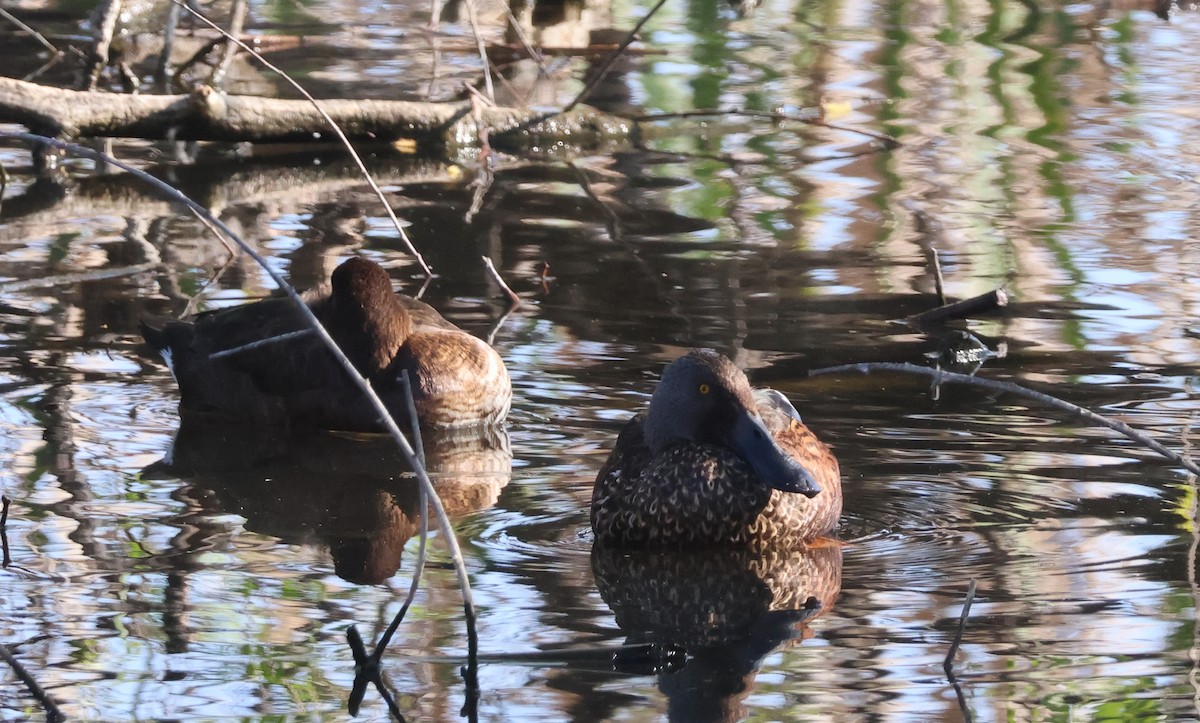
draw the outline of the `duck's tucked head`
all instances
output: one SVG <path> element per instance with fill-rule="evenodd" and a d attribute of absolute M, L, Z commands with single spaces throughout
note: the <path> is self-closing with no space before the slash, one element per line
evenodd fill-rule
<path fill-rule="evenodd" d="M 745 460 L 761 482 L 775 489 L 814 497 L 822 490 L 813 476 L 779 447 L 756 410 L 753 391 L 744 373 L 726 357 L 712 350 L 703 349 L 692 352 L 668 365 L 652 397 L 644 425 L 645 440 L 651 451 L 657 454 L 672 443 L 682 441 L 726 447 Z"/>
<path fill-rule="evenodd" d="M 353 257 L 336 267 L 331 277 L 330 308 L 331 333 L 359 370 L 368 375 L 386 368 L 412 331 L 412 318 L 395 297 L 389 275 L 381 266 L 365 258 Z"/>
<path fill-rule="evenodd" d="M 378 302 L 390 298 L 393 294 L 390 278 L 385 270 L 375 262 L 361 257 L 352 257 L 338 266 L 331 275 L 332 296 L 340 301 L 364 304 L 373 301 Z"/>

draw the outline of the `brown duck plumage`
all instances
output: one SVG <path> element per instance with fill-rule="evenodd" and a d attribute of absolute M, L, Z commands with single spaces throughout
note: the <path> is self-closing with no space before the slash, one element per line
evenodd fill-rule
<path fill-rule="evenodd" d="M 279 425 L 363 431 L 379 430 L 376 414 L 322 342 L 312 334 L 212 359 L 210 354 L 305 328 L 305 321 L 291 299 L 277 298 L 230 309 L 203 313 L 188 321 L 170 322 L 158 328 L 143 322 L 142 331 L 148 343 L 164 356 L 181 389 L 181 413 L 209 413 Z M 511 402 L 511 382 L 501 358 L 488 344 L 453 326 L 426 304 L 394 293 L 386 270 L 366 259 L 356 256 L 334 270 L 330 283 L 303 295 L 306 302 L 362 375 L 367 377 L 399 423 L 407 418 L 401 375 L 408 371 L 421 424 L 438 427 L 497 423 L 505 418 Z"/>
<path fill-rule="evenodd" d="M 594 485 L 590 519 L 598 542 L 625 546 L 674 547 L 697 544 L 741 545 L 753 548 L 801 544 L 833 530 L 843 507 L 838 461 L 804 424 L 782 394 L 768 390 L 753 391 L 744 374 L 729 359 L 711 350 L 697 350 L 668 365 L 646 411 L 627 423 Z"/>

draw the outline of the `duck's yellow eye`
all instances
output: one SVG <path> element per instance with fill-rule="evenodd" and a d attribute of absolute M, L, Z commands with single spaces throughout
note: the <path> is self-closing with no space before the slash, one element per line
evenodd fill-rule
<path fill-rule="evenodd" d="M 708 394 L 710 391 L 710 386 L 705 383 L 701 383 L 698 388 L 699 394 Z"/>

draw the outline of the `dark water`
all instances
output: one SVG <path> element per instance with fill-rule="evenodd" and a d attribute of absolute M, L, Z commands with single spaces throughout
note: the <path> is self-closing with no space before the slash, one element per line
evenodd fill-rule
<path fill-rule="evenodd" d="M 942 668 L 969 580 L 979 587 L 954 670 L 974 720 L 1175 720 L 1196 718 L 1196 486 L 1182 470 L 1129 441 L 1021 398 L 894 375 L 807 377 L 808 369 L 866 360 L 928 363 L 940 340 L 898 321 L 935 305 L 929 249 L 938 248 L 949 296 L 963 299 L 1004 285 L 1013 299 L 1007 310 L 953 325 L 1008 351 L 980 373 L 1047 391 L 1150 432 L 1176 451 L 1190 449 L 1196 410 L 1200 132 L 1200 15 L 1175 8 L 1169 20 L 1123 5 L 764 4 L 745 20 L 724 3 L 668 3 L 643 34 L 647 54 L 625 60 L 595 100 L 616 112 L 824 106 L 829 123 L 898 136 L 901 148 L 864 154 L 870 140 L 849 131 L 736 119 L 660 121 L 642 145 L 564 162 L 502 159 L 480 200 L 477 166 L 378 154 L 370 164 L 438 276 L 423 297 L 464 328 L 493 340 L 511 370 L 516 394 L 507 436 L 473 448 L 446 441 L 434 463 L 466 555 L 479 612 L 479 718 L 489 720 L 706 719 L 961 720 L 960 703 Z M 194 220 L 122 176 L 101 176 L 79 161 L 58 181 L 33 180 L 26 150 L 10 145 L 0 155 L 11 177 L 0 214 L 0 489 L 14 501 L 6 533 L 13 563 L 0 573 L 0 638 L 72 717 L 87 719 L 343 718 L 354 674 L 346 628 L 376 639 L 400 605 L 416 551 L 415 494 L 398 455 L 379 442 L 325 437 L 292 441 L 228 430 L 179 429 L 173 380 L 138 344 L 138 317 L 239 303 L 271 289 L 264 273 L 241 258 L 210 282 L 227 255 Z M 732 355 L 757 383 L 782 389 L 841 459 L 847 500 L 840 536 L 851 544 L 752 562 L 732 556 L 613 559 L 593 554 L 586 520 L 592 480 L 624 419 L 644 404 L 665 361 L 702 344 Z M 337 154 L 241 159 L 207 148 L 193 164 L 159 165 L 170 148 L 116 147 L 212 207 L 301 287 L 317 282 L 343 257 L 360 252 L 385 263 L 404 290 L 416 292 L 420 276 L 362 182 Z M 422 4 L 255 5 L 256 25 L 314 39 L 272 55 L 325 96 L 449 98 L 478 68 L 466 24 L 445 23 L 436 83 Z M 467 648 L 459 592 L 438 540 L 425 585 L 383 664 L 401 711 L 412 719 L 458 719 L 467 699 L 459 671 Z M 606 649 L 628 640 L 684 644 L 690 656 L 680 671 L 614 666 Z M 532 91 L 537 103 L 560 104 L 573 95 L 586 61 L 554 59 L 559 78 Z M 7 669 L 0 713 L 16 721 L 39 710 Z M 649 5 L 589 8 L 596 27 L 630 27 Z M 487 254 L 526 303 L 512 315 L 478 258 Z M 6 35 L 16 77 L 40 66 L 34 46 Z M 26 9 L 26 21 L 78 34 L 75 21 Z M 238 86 L 261 93 L 278 86 L 237 65 Z M 384 719 L 388 710 L 372 690 L 359 717 Z M 563 46 L 588 28 L 573 27 L 543 42 Z M 105 270 L 114 277 L 81 282 L 74 274 Z M 497 13 L 486 11 L 486 33 L 498 38 Z"/>

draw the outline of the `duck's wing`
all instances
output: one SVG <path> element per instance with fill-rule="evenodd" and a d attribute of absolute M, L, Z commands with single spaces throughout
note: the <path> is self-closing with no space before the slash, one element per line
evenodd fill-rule
<path fill-rule="evenodd" d="M 309 328 L 305 318 L 292 300 L 285 297 L 274 297 L 241 306 L 201 313 L 189 321 L 172 321 L 159 325 L 143 321 L 142 332 L 148 343 L 161 353 L 179 384 L 184 405 L 189 408 L 238 413 L 250 402 L 241 398 L 247 395 L 283 395 L 329 385 L 331 380 L 346 376 L 333 363 L 333 357 L 313 333 L 256 347 L 232 351 L 259 342 Z M 302 296 L 317 315 L 321 316 L 329 295 L 319 289 Z M 219 352 L 233 352 L 223 356 L 212 357 Z"/>
<path fill-rule="evenodd" d="M 792 421 L 803 423 L 800 414 L 783 393 L 771 388 L 757 388 L 752 391 L 757 411 L 772 434 L 777 434 L 789 427 Z"/>
<path fill-rule="evenodd" d="M 414 328 L 419 330 L 423 327 L 428 328 L 434 328 L 453 331 L 462 331 L 456 326 L 447 320 L 433 307 L 417 299 L 401 294 L 396 294 L 396 298 L 400 304 L 409 314 L 412 319 Z"/>
<path fill-rule="evenodd" d="M 636 415 L 624 425 L 609 456 L 597 475 L 593 492 L 593 510 L 602 498 L 616 492 L 618 487 L 624 487 L 634 484 L 640 473 L 650 462 L 652 454 L 645 440 L 644 431 L 645 412 Z"/>
<path fill-rule="evenodd" d="M 778 497 L 777 502 L 780 506 L 778 513 L 781 517 L 791 517 L 793 527 L 824 535 L 836 526 L 842 509 L 843 497 L 839 464 L 831 449 L 818 438 L 800 419 L 800 415 L 782 393 L 769 389 L 756 389 L 754 393 L 757 410 L 779 447 L 795 462 L 805 469 L 821 488 L 820 492 L 810 500 L 797 495 L 785 495 Z"/>

